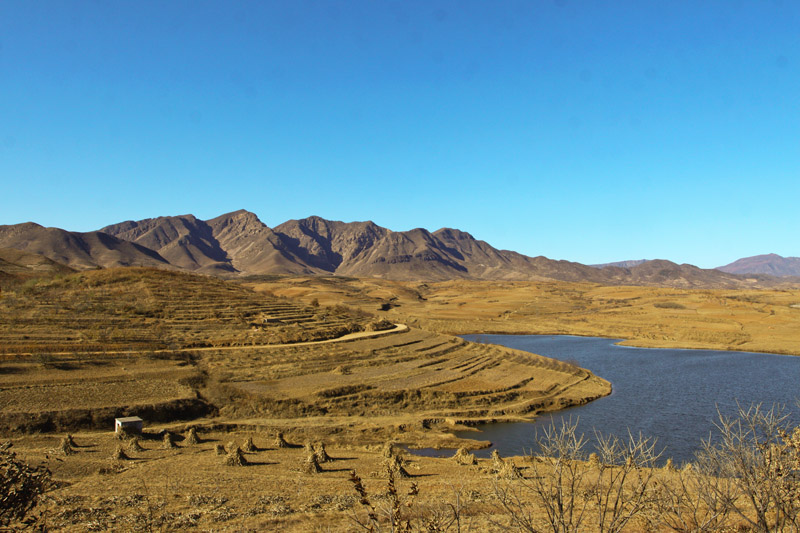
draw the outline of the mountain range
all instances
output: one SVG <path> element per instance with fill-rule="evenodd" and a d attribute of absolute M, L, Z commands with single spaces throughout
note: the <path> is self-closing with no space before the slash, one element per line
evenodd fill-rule
<path fill-rule="evenodd" d="M 183 270 L 226 277 L 269 274 L 326 275 L 431 281 L 456 279 L 585 281 L 606 284 L 654 285 L 693 288 L 732 288 L 775 285 L 784 281 L 769 275 L 745 276 L 719 270 L 707 270 L 686 264 L 680 265 L 666 260 L 636 261 L 590 266 L 573 262 L 552 260 L 542 256 L 530 257 L 511 251 L 499 250 L 463 231 L 446 227 L 433 232 L 421 228 L 396 232 L 369 222 L 338 222 L 314 216 L 299 220 L 290 220 L 270 229 L 253 213 L 241 210 L 203 221 L 192 215 L 170 216 L 117 223 L 92 232 L 72 232 L 57 228 L 46 228 L 31 222 L 0 227 L 0 247 L 37 255 L 75 270 L 121 266 L 143 266 Z"/>
<path fill-rule="evenodd" d="M 780 277 L 793 276 L 800 276 L 800 257 L 785 257 L 775 254 L 764 254 L 740 259 L 716 269 L 726 272 L 736 274 L 763 274 Z"/>

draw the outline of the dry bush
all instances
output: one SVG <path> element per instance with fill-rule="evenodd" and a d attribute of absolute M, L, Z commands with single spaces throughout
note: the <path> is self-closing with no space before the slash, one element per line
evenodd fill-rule
<path fill-rule="evenodd" d="M 424 503 L 418 502 L 419 489 L 416 483 L 411 482 L 406 492 L 399 491 L 393 471 L 388 468 L 388 478 L 385 491 L 371 495 L 364 487 L 361 479 L 355 471 L 351 471 L 350 480 L 357 495 L 359 506 L 350 509 L 350 519 L 362 530 L 374 533 L 387 532 L 459 532 L 472 530 L 471 524 L 465 523 L 464 517 L 465 511 L 464 499 L 460 490 L 454 491 L 453 501 L 431 501 Z"/>
<path fill-rule="evenodd" d="M 746 409 L 740 406 L 735 417 L 726 417 L 720 413 L 716 425 L 718 432 L 717 438 L 704 441 L 696 462 L 697 467 L 703 475 L 712 478 L 729 480 L 731 484 L 713 484 L 703 488 L 710 491 L 727 510 L 746 522 L 752 531 L 800 531 L 800 431 L 797 427 L 792 428 L 787 424 L 788 415 L 778 406 L 766 410 L 759 404 Z"/>
<path fill-rule="evenodd" d="M 19 521 L 31 523 L 35 518 L 28 516 L 42 494 L 51 486 L 51 475 L 49 470 L 43 466 L 33 467 L 16 457 L 15 453 L 10 451 L 11 443 L 0 444 L 0 526 L 6 526 Z"/>
<path fill-rule="evenodd" d="M 733 480 L 704 475 L 690 465 L 680 470 L 665 469 L 658 477 L 658 485 L 656 492 L 654 511 L 650 521 L 654 530 L 662 526 L 681 533 L 701 533 L 725 530 L 729 523 L 729 510 L 726 504 L 733 490 Z"/>
<path fill-rule="evenodd" d="M 670 302 L 657 302 L 652 305 L 656 308 L 669 309 L 686 309 L 686 307 L 680 303 L 674 302 L 668 301 Z"/>
<path fill-rule="evenodd" d="M 618 532 L 624 529 L 634 517 L 643 513 L 653 501 L 653 467 L 659 456 L 651 439 L 630 436 L 626 442 L 596 433 L 598 444 L 597 456 L 591 460 L 586 448 L 587 441 L 583 434 L 577 434 L 577 421 L 568 420 L 559 425 L 547 428 L 536 439 L 542 456 L 530 457 L 532 476 L 498 479 L 494 487 L 500 514 L 505 517 L 506 523 L 496 525 L 533 533 L 542 531 L 575 532 L 589 529 L 600 532 Z"/>

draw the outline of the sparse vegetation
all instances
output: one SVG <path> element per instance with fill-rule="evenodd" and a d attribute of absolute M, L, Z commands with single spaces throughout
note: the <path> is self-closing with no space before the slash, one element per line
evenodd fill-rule
<path fill-rule="evenodd" d="M 237 284 L 182 274 L 135 269 L 70 274 L 4 289 L 0 338 L 7 353 L 0 365 L 0 430 L 13 436 L 23 459 L 34 465 L 45 460 L 59 483 L 39 504 L 52 530 L 183 530 L 193 528 L 307 531 L 326 525 L 332 530 L 415 531 L 723 531 L 797 531 L 800 429 L 788 426 L 777 411 L 743 410 L 738 420 L 719 419 L 720 432 L 688 468 L 656 467 L 654 442 L 643 437 L 601 437 L 593 454 L 573 428 L 554 428 L 540 438 L 544 451 L 533 457 L 478 458 L 451 431 L 487 420 L 518 420 L 592 399 L 609 391 L 607 383 L 575 365 L 482 343 L 471 343 L 433 331 L 531 331 L 591 334 L 627 331 L 640 342 L 689 343 L 710 347 L 729 342 L 744 350 L 773 342 L 773 351 L 792 350 L 796 340 L 797 292 L 762 291 L 757 297 L 728 291 L 699 291 L 544 283 L 443 283 L 417 284 L 334 278 L 301 286 L 310 296 L 330 304 L 334 290 L 349 306 L 316 306 L 280 296 L 283 289 L 296 287 L 291 279 L 267 280 L 272 295 L 254 293 Z M 145 418 L 148 430 L 140 437 L 110 434 L 113 417 L 135 415 Z M 459 448 L 452 458 L 423 458 L 403 451 L 416 446 Z M 347 342 L 277 346 L 282 340 L 329 339 L 345 332 L 362 332 Z M 365 311 L 376 308 L 377 297 L 393 303 L 381 321 Z M 394 322 L 426 327 L 395 331 Z M 146 490 L 162 479 L 163 495 Z M 348 477 L 352 468 L 365 473 L 364 479 Z M 257 448 L 252 435 L 268 444 Z M 77 430 L 77 439 L 59 436 Z M 184 435 L 178 448 L 172 439 Z"/>
<path fill-rule="evenodd" d="M 0 526 L 5 527 L 15 523 L 29 524 L 36 519 L 28 515 L 44 492 L 51 487 L 51 472 L 43 466 L 33 467 L 18 458 L 15 453 L 10 450 L 11 442 L 0 443 Z"/>

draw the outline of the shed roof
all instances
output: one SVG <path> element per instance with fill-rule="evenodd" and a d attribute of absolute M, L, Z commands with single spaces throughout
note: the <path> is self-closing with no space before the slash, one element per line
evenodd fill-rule
<path fill-rule="evenodd" d="M 143 422 L 143 421 L 140 417 L 136 416 L 131 416 L 129 417 L 115 418 L 115 422 L 123 423 Z"/>

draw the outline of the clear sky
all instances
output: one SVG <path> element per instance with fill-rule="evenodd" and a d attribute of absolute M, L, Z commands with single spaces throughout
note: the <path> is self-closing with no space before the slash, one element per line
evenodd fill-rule
<path fill-rule="evenodd" d="M 119 221 L 190 213 L 204 219 L 241 208 L 253 211 L 269 226 L 312 215 L 344 221 L 371 220 L 390 229 L 457 227 L 499 248 L 587 263 L 658 257 L 710 267 L 759 253 L 800 254 L 800 1 L 713 1 L 375 1 L 54 1 L 0 0 L 0 225 L 29 221 L 85 232 Z"/>

